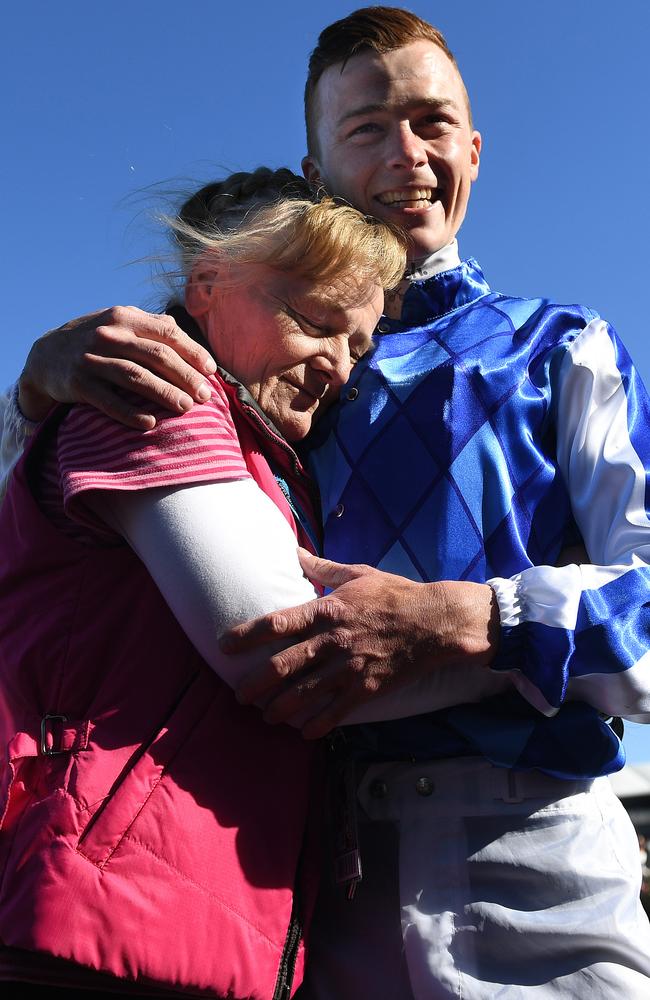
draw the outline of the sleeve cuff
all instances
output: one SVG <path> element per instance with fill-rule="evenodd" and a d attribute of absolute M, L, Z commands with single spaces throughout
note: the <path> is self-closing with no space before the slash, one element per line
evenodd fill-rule
<path fill-rule="evenodd" d="M 8 406 L 5 415 L 6 424 L 16 436 L 17 440 L 26 439 L 32 436 L 40 424 L 36 421 L 29 420 L 21 411 L 18 398 L 19 392 L 18 381 L 11 388 L 8 395 Z"/>
<path fill-rule="evenodd" d="M 524 590 L 520 573 L 510 578 L 493 578 L 485 582 L 494 590 L 500 617 L 501 628 L 511 628 L 520 624 L 525 619 Z"/>

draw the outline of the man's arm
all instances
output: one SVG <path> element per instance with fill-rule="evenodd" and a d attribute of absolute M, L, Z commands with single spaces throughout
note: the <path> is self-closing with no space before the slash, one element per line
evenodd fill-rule
<path fill-rule="evenodd" d="M 186 412 L 194 402 L 209 398 L 204 376 L 215 371 L 215 363 L 207 351 L 184 333 L 170 316 L 147 313 L 135 307 L 118 306 L 77 318 L 46 334 L 33 344 L 18 384 L 20 411 L 31 421 L 41 421 L 56 402 L 76 402 L 87 403 L 128 426 L 144 429 L 152 427 L 155 421 L 147 401 L 173 412 Z M 142 398 L 141 407 L 126 401 L 123 396 L 125 390 Z"/>
<path fill-rule="evenodd" d="M 184 333 L 170 316 L 146 313 L 135 307 L 114 307 L 106 310 L 83 316 L 47 333 L 33 345 L 17 385 L 0 397 L 0 501 L 6 492 L 10 473 L 37 425 L 56 403 L 85 402 L 129 427 L 147 430 L 156 424 L 152 411 L 157 404 L 172 412 L 186 412 L 194 403 L 209 397 L 204 377 L 217 367 L 208 352 Z M 130 391 L 142 399 L 141 405 L 134 404 Z"/>
<path fill-rule="evenodd" d="M 553 715 L 565 699 L 583 700 L 604 713 L 650 722 L 650 527 L 646 497 L 650 495 L 650 403 L 645 389 L 624 348 L 609 325 L 597 318 L 569 345 L 552 389 L 557 408 L 557 459 L 571 497 L 573 513 L 589 555 L 589 563 L 563 567 L 533 567 L 508 580 L 493 580 L 501 609 L 502 639 L 494 669 L 509 671 L 520 692 L 544 714 Z"/>
<path fill-rule="evenodd" d="M 37 424 L 25 419 L 18 406 L 18 386 L 14 386 L 6 392 L 0 394 L 0 502 L 5 495 L 11 471 L 23 452 L 27 442 L 36 429 Z"/>

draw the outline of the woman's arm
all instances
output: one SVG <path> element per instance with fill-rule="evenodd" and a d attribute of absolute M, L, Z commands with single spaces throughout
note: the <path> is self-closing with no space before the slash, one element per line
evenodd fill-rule
<path fill-rule="evenodd" d="M 220 652 L 218 639 L 226 628 L 264 613 L 315 599 L 314 587 L 304 577 L 298 560 L 296 539 L 281 512 L 251 479 L 131 492 L 103 491 L 89 494 L 86 503 L 130 544 L 149 571 L 179 623 L 202 656 L 224 681 L 234 688 L 263 658 L 256 652 L 232 656 Z M 345 722 L 364 722 L 403 717 L 485 697 L 503 690 L 509 682 L 478 667 L 475 672 L 453 669 L 435 671 L 418 682 L 375 699 L 357 709 Z M 299 728 L 319 710 L 312 706 L 308 713 L 299 710 L 290 721 Z"/>
<path fill-rule="evenodd" d="M 131 492 L 103 491 L 88 495 L 86 503 L 129 543 L 146 567 L 181 626 L 205 660 L 232 687 L 245 668 L 237 657 L 229 657 L 219 651 L 218 638 L 229 625 L 245 619 L 251 609 L 257 614 L 295 600 L 308 601 L 317 596 L 312 584 L 305 579 L 297 559 L 297 541 L 286 519 L 251 478 Z"/>

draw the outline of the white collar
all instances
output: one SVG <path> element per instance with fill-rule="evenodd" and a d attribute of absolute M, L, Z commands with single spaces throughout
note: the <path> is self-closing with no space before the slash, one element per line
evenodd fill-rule
<path fill-rule="evenodd" d="M 457 240 L 455 238 L 452 242 L 438 250 L 426 258 L 413 262 L 409 265 L 405 274 L 405 279 L 410 282 L 425 280 L 435 275 L 458 266 L 460 262 Z"/>

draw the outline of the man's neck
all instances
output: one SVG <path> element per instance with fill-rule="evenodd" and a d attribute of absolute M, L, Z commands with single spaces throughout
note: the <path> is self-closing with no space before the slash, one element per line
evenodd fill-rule
<path fill-rule="evenodd" d="M 403 280 L 394 292 L 386 294 L 385 303 L 385 315 L 393 319 L 401 318 L 404 295 L 412 282 L 426 280 L 437 274 L 457 266 L 460 262 L 457 240 L 455 238 L 452 242 L 436 251 L 427 257 L 416 260 L 409 263 Z"/>

